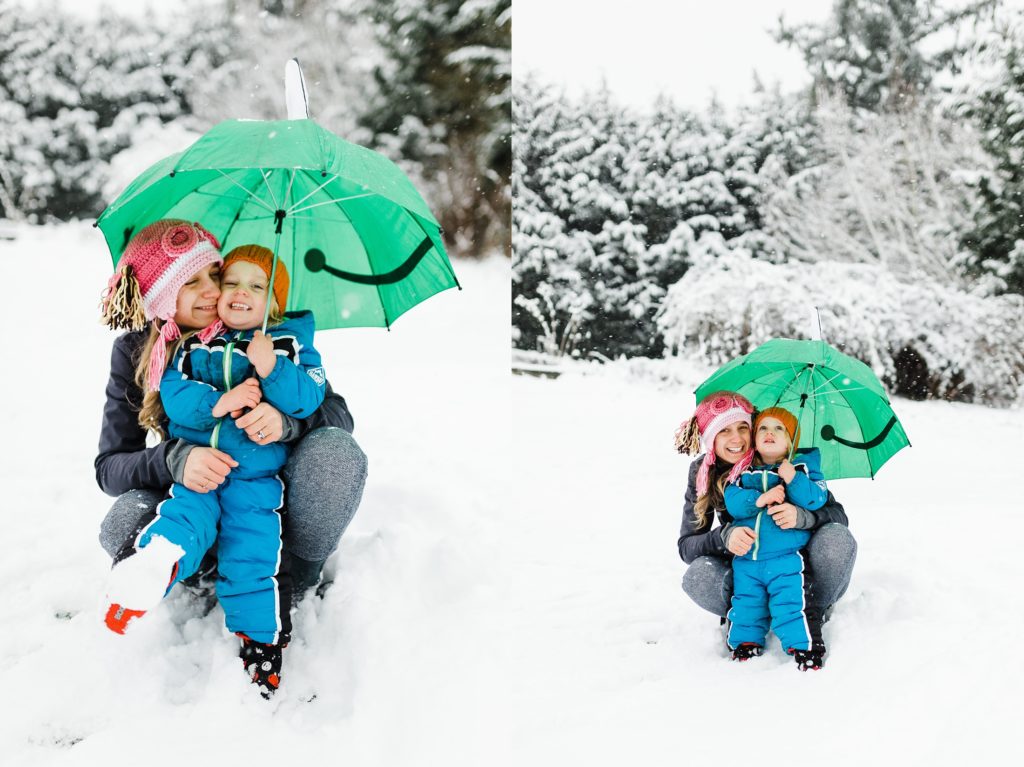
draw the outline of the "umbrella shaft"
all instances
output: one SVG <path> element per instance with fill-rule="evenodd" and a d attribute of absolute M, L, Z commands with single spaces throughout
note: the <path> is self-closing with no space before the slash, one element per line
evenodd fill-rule
<path fill-rule="evenodd" d="M 273 289 L 278 259 L 278 255 L 281 238 L 281 228 L 278 227 L 275 239 L 275 244 L 273 252 L 272 266 L 267 293 L 267 297 L 262 327 L 262 332 L 266 334 L 270 308 L 274 293 Z M 278 307 L 280 314 L 284 314 L 285 306 Z"/>

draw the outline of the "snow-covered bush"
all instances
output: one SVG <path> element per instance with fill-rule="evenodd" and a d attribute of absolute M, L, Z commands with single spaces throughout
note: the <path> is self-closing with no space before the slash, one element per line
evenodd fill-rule
<path fill-rule="evenodd" d="M 1020 296 L 981 297 L 940 282 L 923 279 L 905 283 L 881 265 L 826 262 L 773 264 L 752 258 L 749 252 L 708 234 L 700 240 L 691 270 L 670 289 L 657 322 L 671 351 L 718 366 L 774 337 L 809 338 L 811 307 L 818 306 L 823 339 L 869 365 L 892 392 L 916 398 L 944 398 L 998 405 L 1020 403 L 1024 394 L 1024 299 Z"/>

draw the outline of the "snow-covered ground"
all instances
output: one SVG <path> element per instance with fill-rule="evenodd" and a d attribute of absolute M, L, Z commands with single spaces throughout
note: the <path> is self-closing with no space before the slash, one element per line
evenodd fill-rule
<path fill-rule="evenodd" d="M 690 603 L 678 588 L 683 568 L 675 551 L 687 459 L 671 450 L 672 431 L 692 410 L 692 388 L 709 371 L 680 367 L 671 386 L 642 370 L 667 366 L 616 363 L 595 374 L 571 373 L 556 380 L 509 376 L 509 262 L 456 263 L 465 291 L 440 294 L 400 319 L 392 331 L 330 331 L 317 338 L 333 385 L 349 399 L 371 467 L 364 502 L 332 563 L 338 578 L 324 599 L 301 604 L 279 694 L 269 705 L 252 693 L 217 609 L 204 618 L 177 592 L 125 638 L 111 635 L 100 625 L 99 598 L 108 564 L 95 536 L 110 501 L 95 486 L 92 471 L 111 335 L 96 322 L 98 297 L 110 267 L 100 234 L 85 224 L 18 230 L 16 242 L 0 242 L 13 307 L 9 332 L 24 334 L 2 363 L 4 552 L 0 559 L 0 602 L 5 616 L 0 637 L 0 755 L 11 765 L 168 764 L 318 759 L 349 765 L 687 764 L 738 757 L 773 764 L 819 760 L 833 765 L 1019 763 L 1024 753 L 1014 731 L 1024 667 L 1016 642 L 1024 620 L 1018 588 L 1024 569 L 1014 537 L 1023 506 L 1013 481 L 1023 475 L 1024 412 L 937 403 L 895 403 L 914 447 L 895 456 L 876 479 L 831 483 L 850 515 L 861 550 L 852 586 L 824 631 L 830 648 L 824 671 L 801 675 L 774 643 L 765 657 L 741 665 L 726 661 L 717 620 Z"/>

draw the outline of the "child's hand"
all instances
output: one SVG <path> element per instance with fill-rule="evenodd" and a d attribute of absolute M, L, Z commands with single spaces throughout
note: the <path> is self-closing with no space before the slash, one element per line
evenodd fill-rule
<path fill-rule="evenodd" d="M 783 460 L 778 469 L 778 473 L 780 477 L 787 485 L 792 481 L 796 474 L 795 468 L 788 458 Z"/>
<path fill-rule="evenodd" d="M 756 538 L 752 529 L 744 527 L 734 527 L 729 532 L 725 544 L 728 551 L 733 554 L 740 557 L 745 556 L 752 546 Z"/>
<path fill-rule="evenodd" d="M 763 508 L 775 504 L 781 503 L 785 501 L 785 490 L 782 485 L 778 485 L 760 495 L 755 504 L 759 508 Z"/>
<path fill-rule="evenodd" d="M 266 378 L 273 370 L 276 363 L 276 359 L 271 336 L 265 334 L 257 329 L 247 348 L 247 356 L 261 378 Z"/>
<path fill-rule="evenodd" d="M 259 404 L 262 398 L 262 392 L 256 378 L 249 378 L 222 395 L 212 411 L 212 415 L 218 418 L 228 414 L 233 411 L 242 409 L 247 407 L 252 408 Z"/>

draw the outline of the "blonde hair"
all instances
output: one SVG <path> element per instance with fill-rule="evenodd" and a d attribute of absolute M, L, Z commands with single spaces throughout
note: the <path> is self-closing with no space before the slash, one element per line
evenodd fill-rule
<path fill-rule="evenodd" d="M 708 492 L 697 499 L 694 505 L 694 511 L 697 521 L 697 527 L 701 528 L 709 523 L 711 514 L 715 508 L 720 507 L 724 502 L 724 490 L 728 480 L 728 471 L 719 472 L 717 460 L 709 470 Z"/>
<path fill-rule="evenodd" d="M 270 310 L 268 314 L 268 319 L 267 323 L 268 327 L 279 325 L 285 320 L 284 314 L 279 307 L 276 298 L 271 294 L 267 297 L 270 302 Z"/>
<path fill-rule="evenodd" d="M 159 392 L 148 389 L 148 378 L 150 360 L 155 344 L 163 342 L 155 322 L 150 322 L 149 333 L 144 343 L 135 369 L 134 380 L 136 384 L 143 392 L 143 400 L 139 411 L 138 422 L 141 427 L 156 434 L 161 441 L 168 437 L 163 425 L 165 414 Z M 184 342 L 198 331 L 192 330 L 185 333 L 168 347 L 166 357 L 168 365 Z"/>

